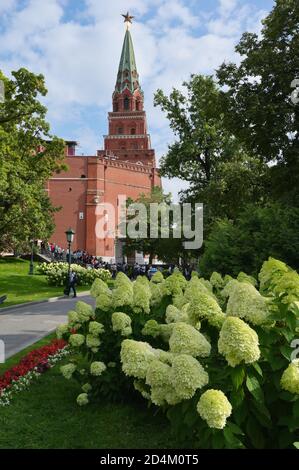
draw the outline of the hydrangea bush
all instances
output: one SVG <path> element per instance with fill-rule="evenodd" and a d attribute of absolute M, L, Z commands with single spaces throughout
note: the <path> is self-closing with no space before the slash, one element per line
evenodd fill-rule
<path fill-rule="evenodd" d="M 142 276 L 132 283 L 123 273 L 118 274 L 113 291 L 100 278 L 94 282 L 91 293 L 95 298 L 95 310 L 81 302 L 77 303 L 76 310 L 69 313 L 69 323 L 58 328 L 58 336 L 67 340 L 75 354 L 61 370 L 66 379 L 76 378 L 82 387 L 76 401 L 81 407 L 97 398 L 122 399 L 134 397 L 134 393 L 154 407 L 159 407 L 168 417 L 174 430 L 184 445 L 204 448 L 291 448 L 298 439 L 299 427 L 299 358 L 294 357 L 293 340 L 299 337 L 299 275 L 281 262 L 270 258 L 262 267 L 258 280 L 241 272 L 237 279 L 213 273 L 209 281 L 194 275 L 188 283 L 180 273 L 176 272 L 164 280 L 160 274 L 154 276 L 150 282 Z"/>
<path fill-rule="evenodd" d="M 56 286 L 64 286 L 66 282 L 68 271 L 68 263 L 60 262 L 55 262 L 47 264 L 47 263 L 40 264 L 37 269 L 38 274 L 46 275 L 49 285 Z M 86 286 L 90 286 L 96 279 L 100 279 L 106 282 L 112 278 L 110 271 L 102 268 L 98 269 L 87 269 L 80 265 L 76 264 L 71 264 L 72 271 L 76 272 L 78 280 L 78 285 Z"/>

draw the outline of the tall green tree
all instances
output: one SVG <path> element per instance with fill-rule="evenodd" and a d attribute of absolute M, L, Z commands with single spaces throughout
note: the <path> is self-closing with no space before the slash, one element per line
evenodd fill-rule
<path fill-rule="evenodd" d="M 0 80 L 4 81 L 5 95 L 4 103 L 0 103 L 0 251 L 8 249 L 22 249 L 26 247 L 31 239 L 47 239 L 54 229 L 53 216 L 55 209 L 52 205 L 46 191 L 46 182 L 53 173 L 64 168 L 64 142 L 51 134 L 49 125 L 46 120 L 47 109 L 39 100 L 39 96 L 45 96 L 47 92 L 43 75 L 36 75 L 23 68 L 12 73 L 12 78 L 8 79 L 0 70 Z"/>
<path fill-rule="evenodd" d="M 299 80 L 299 0 L 276 0 L 273 10 L 263 22 L 263 28 L 261 38 L 256 34 L 244 33 L 235 50 L 241 55 L 241 63 L 237 65 L 232 63 L 224 64 L 218 69 L 217 75 L 221 86 L 225 86 L 222 95 L 226 126 L 233 133 L 244 143 L 248 151 L 262 161 L 271 162 L 272 193 L 275 198 L 279 198 L 291 204 L 299 204 L 299 103 L 295 95 L 296 79 Z"/>
<path fill-rule="evenodd" d="M 138 230 L 142 224 L 145 228 L 145 236 L 138 238 L 130 238 L 128 231 L 123 253 L 128 255 L 135 251 L 149 255 L 149 263 L 151 264 L 156 256 L 160 261 L 171 262 L 175 264 L 186 263 L 194 257 L 194 250 L 185 250 L 184 243 L 185 239 L 182 223 L 180 233 L 176 233 L 174 237 L 175 228 L 173 207 L 170 194 L 164 194 L 160 187 L 154 187 L 150 194 L 142 194 L 135 200 L 127 199 L 127 209 L 133 206 L 135 209 L 127 213 L 127 227 L 131 222 Z M 151 204 L 157 204 L 157 217 L 151 217 Z M 138 209 L 136 205 L 142 204 L 145 209 L 145 212 Z M 156 232 L 156 236 L 153 236 L 153 232 Z"/>
<path fill-rule="evenodd" d="M 183 200 L 194 200 L 205 204 L 205 221 L 211 221 L 218 217 L 225 216 L 235 219 L 240 208 L 249 201 L 254 202 L 261 198 L 265 187 L 268 169 L 266 165 L 258 159 L 250 157 L 244 150 L 232 132 L 228 131 L 225 126 L 225 112 L 219 89 L 212 77 L 206 77 L 199 75 L 193 75 L 189 82 L 184 83 L 185 93 L 174 88 L 168 97 L 159 89 L 155 96 L 155 105 L 160 107 L 165 112 L 176 138 L 175 142 L 169 146 L 168 153 L 162 158 L 161 171 L 164 176 L 170 177 L 180 177 L 190 183 L 190 189 L 183 194 Z"/>

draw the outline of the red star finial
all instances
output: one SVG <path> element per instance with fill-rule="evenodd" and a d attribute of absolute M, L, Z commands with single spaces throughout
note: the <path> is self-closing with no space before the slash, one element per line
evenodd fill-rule
<path fill-rule="evenodd" d="M 135 17 L 130 15 L 128 11 L 127 14 L 122 14 L 121 17 L 122 15 L 125 19 L 124 22 L 127 23 L 131 23 L 132 25 L 132 19 L 136 18 Z"/>

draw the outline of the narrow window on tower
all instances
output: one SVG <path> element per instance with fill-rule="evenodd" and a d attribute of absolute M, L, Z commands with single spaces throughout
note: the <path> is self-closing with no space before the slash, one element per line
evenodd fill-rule
<path fill-rule="evenodd" d="M 118 135 L 122 135 L 123 133 L 123 129 L 124 128 L 120 127 L 118 129 Z"/>
<path fill-rule="evenodd" d="M 118 112 L 119 108 L 118 106 L 118 102 L 116 101 L 114 101 L 113 106 L 113 110 L 114 112 Z"/>
<path fill-rule="evenodd" d="M 139 111 L 140 109 L 140 102 L 138 99 L 136 102 L 136 110 Z"/>
<path fill-rule="evenodd" d="M 135 135 L 136 134 L 136 130 L 137 129 L 133 128 L 131 130 L 131 135 Z"/>
<path fill-rule="evenodd" d="M 125 110 L 129 110 L 129 99 L 130 98 L 126 97 L 124 99 L 124 108 Z"/>

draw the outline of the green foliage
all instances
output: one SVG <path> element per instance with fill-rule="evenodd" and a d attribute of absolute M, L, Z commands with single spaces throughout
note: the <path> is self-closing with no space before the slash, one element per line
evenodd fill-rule
<path fill-rule="evenodd" d="M 205 204 L 205 221 L 209 222 L 217 217 L 225 216 L 234 219 L 245 203 L 258 201 L 264 191 L 264 185 L 268 171 L 267 167 L 259 160 L 245 153 L 239 141 L 225 127 L 225 109 L 222 104 L 220 91 L 212 77 L 206 77 L 199 75 L 192 75 L 190 81 L 183 83 L 187 93 L 174 89 L 168 97 L 159 89 L 155 97 L 155 105 L 160 107 L 164 111 L 177 138 L 176 142 L 170 145 L 168 152 L 162 159 L 161 168 L 162 174 L 168 177 L 180 177 L 190 183 L 190 189 L 182 194 L 185 199 L 199 201 Z"/>
<path fill-rule="evenodd" d="M 64 153 L 64 145 L 63 141 L 50 134 L 49 126 L 45 119 L 47 108 L 40 103 L 38 96 L 45 96 L 47 92 L 43 76 L 31 73 L 23 68 L 12 73 L 12 79 L 7 79 L 0 70 L 0 80 L 4 80 L 5 88 L 5 102 L 0 104 L 0 251 L 14 249 L 27 249 L 30 239 L 47 239 L 54 230 L 53 215 L 56 209 L 52 206 L 49 198 L 44 189 L 48 179 L 54 172 L 66 167 L 63 165 Z"/>
<path fill-rule="evenodd" d="M 298 333 L 299 319 L 298 299 L 299 275 L 279 261 L 271 259 L 263 264 L 259 277 L 264 298 L 242 272 L 239 277 L 243 281 L 224 279 L 215 272 L 211 278 L 212 292 L 196 277 L 185 283 L 177 272 L 170 276 L 171 282 L 150 283 L 146 296 L 152 293 L 151 285 L 162 288 L 159 309 L 157 304 L 147 313 L 147 309 L 134 310 L 132 301 L 127 294 L 139 283 L 145 287 L 149 281 L 139 280 L 132 283 L 121 273 L 116 280 L 117 288 L 111 292 L 111 310 L 101 310 L 100 306 L 95 310 L 79 301 L 75 311 L 69 313 L 69 324 L 58 327 L 58 335 L 67 338 L 76 355 L 62 371 L 66 378 L 75 377 L 83 388 L 76 402 L 82 406 L 96 398 L 123 399 L 138 392 L 144 399 L 165 412 L 182 444 L 199 448 L 292 448 L 299 434 L 299 361 L 295 358 L 291 363 L 292 343 Z M 221 285 L 228 300 L 226 312 L 221 309 L 215 297 L 216 290 L 221 295 Z M 97 280 L 92 290 L 97 297 L 109 288 L 101 281 Z M 122 311 L 113 311 L 114 296 L 123 299 Z M 179 306 L 173 306 L 174 299 Z"/>
<path fill-rule="evenodd" d="M 37 271 L 40 274 L 46 275 L 49 286 L 64 286 L 66 283 L 68 272 L 68 263 L 58 262 L 56 263 L 48 263 L 50 264 L 43 263 L 38 266 Z M 106 282 L 111 279 L 111 274 L 109 270 L 101 269 L 88 269 L 76 264 L 71 264 L 72 271 L 76 272 L 77 276 L 77 284 L 83 286 L 89 286 L 93 283 L 95 279 L 99 279 Z"/>
<path fill-rule="evenodd" d="M 82 388 L 82 392 L 87 393 L 89 401 L 97 400 L 104 396 L 112 400 L 123 400 L 134 392 L 133 383 L 121 372 L 120 353 L 121 344 L 125 337 L 139 339 L 143 337 L 141 331 L 149 318 L 160 320 L 171 300 L 165 288 L 162 292 L 158 303 L 150 306 L 151 292 L 150 286 L 158 288 L 164 281 L 158 284 L 149 281 L 144 277 L 139 277 L 132 283 L 124 273 L 118 273 L 112 292 L 101 278 L 96 279 L 91 289 L 91 294 L 95 297 L 96 303 L 95 311 L 82 302 L 78 302 L 75 311 L 70 311 L 68 317 L 68 323 L 57 328 L 57 337 L 62 337 L 68 341 L 73 350 L 72 364 L 77 364 L 71 376 L 76 379 Z M 93 363 L 104 365 L 105 367 L 100 366 L 100 375 L 94 375 L 91 368 Z M 78 399 L 81 405 L 85 404 L 85 396 Z"/>
<path fill-rule="evenodd" d="M 244 33 L 235 51 L 241 55 L 241 63 L 237 65 L 232 63 L 224 64 L 220 67 L 217 73 L 220 85 L 226 88 L 222 93 L 223 105 L 226 110 L 225 115 L 225 122 L 228 129 L 245 143 L 248 150 L 252 155 L 256 155 L 261 161 L 271 161 L 273 165 L 270 171 L 270 177 L 273 196 L 294 205 L 298 205 L 299 143 L 298 138 L 299 118 L 298 107 L 292 102 L 291 97 L 294 90 L 291 85 L 299 68 L 298 52 L 299 34 L 298 28 L 299 20 L 299 5 L 297 0 L 276 0 L 274 8 L 270 14 L 264 21 L 261 37 L 256 34 Z"/>
<path fill-rule="evenodd" d="M 213 271 L 218 271 L 222 274 L 228 273 L 236 277 L 241 270 L 256 276 L 261 265 L 269 256 L 283 259 L 296 270 L 299 266 L 299 241 L 298 237 L 299 225 L 299 208 L 285 207 L 279 204 L 270 204 L 265 207 L 248 206 L 239 216 L 235 223 L 224 219 L 215 223 L 205 243 L 205 249 L 200 261 L 200 271 L 206 276 L 211 275 Z"/>

